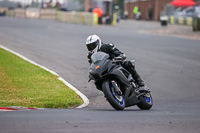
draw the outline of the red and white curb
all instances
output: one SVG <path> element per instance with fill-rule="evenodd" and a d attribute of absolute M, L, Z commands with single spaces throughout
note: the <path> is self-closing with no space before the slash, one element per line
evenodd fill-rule
<path fill-rule="evenodd" d="M 30 110 L 38 110 L 42 108 L 37 108 L 25 107 L 13 106 L 11 107 L 0 107 L 0 111 L 17 111 Z"/>
<path fill-rule="evenodd" d="M 82 108 L 86 107 L 89 103 L 89 99 L 82 93 L 77 89 L 69 83 L 66 81 L 55 72 L 41 65 L 40 65 L 37 63 L 31 60 L 20 54 L 9 49 L 4 46 L 0 45 L 0 49 L 1 48 L 16 55 L 17 56 L 31 63 L 32 64 L 33 64 L 41 68 L 42 68 L 47 71 L 59 77 L 57 78 L 63 82 L 63 83 L 74 91 L 82 98 L 83 102 L 84 103 L 76 108 Z"/>
<path fill-rule="evenodd" d="M 14 109 L 9 107 L 0 107 L 0 111 L 16 111 L 18 109 Z"/>

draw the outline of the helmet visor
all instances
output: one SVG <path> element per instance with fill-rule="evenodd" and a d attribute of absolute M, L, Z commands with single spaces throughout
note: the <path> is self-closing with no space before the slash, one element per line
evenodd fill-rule
<path fill-rule="evenodd" d="M 97 41 L 89 44 L 87 44 L 87 47 L 88 51 L 92 51 L 91 52 L 97 47 L 98 43 Z"/>

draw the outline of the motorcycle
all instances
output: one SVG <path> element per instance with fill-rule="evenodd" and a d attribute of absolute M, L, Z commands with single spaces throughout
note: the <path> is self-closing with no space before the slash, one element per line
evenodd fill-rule
<path fill-rule="evenodd" d="M 104 93 L 105 97 L 112 107 L 117 110 L 122 110 L 126 107 L 128 107 L 136 105 L 142 110 L 150 110 L 153 104 L 153 100 L 150 92 L 148 88 L 144 87 L 143 88 L 139 88 L 129 72 L 124 68 L 121 65 L 121 61 L 115 60 L 111 60 L 109 59 L 109 55 L 103 52 L 95 52 L 91 57 L 92 62 L 90 67 L 89 76 L 89 82 L 94 79 L 94 83 L 96 87 L 96 88 Z M 132 64 L 134 65 L 135 60 L 131 60 Z"/>

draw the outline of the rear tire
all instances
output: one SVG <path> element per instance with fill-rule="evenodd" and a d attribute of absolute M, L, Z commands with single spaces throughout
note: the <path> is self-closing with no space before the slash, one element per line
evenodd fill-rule
<path fill-rule="evenodd" d="M 102 87 L 103 93 L 104 91 L 105 97 L 106 97 L 108 102 L 109 102 L 111 106 L 117 110 L 123 110 L 125 107 L 125 102 L 123 96 L 120 96 L 114 93 L 111 85 L 110 81 L 107 81 L 103 83 Z"/>
<path fill-rule="evenodd" d="M 150 93 L 149 92 L 147 96 L 140 96 L 140 98 L 141 102 L 138 104 L 136 105 L 142 110 L 147 110 L 151 109 L 151 108 L 153 105 L 153 101 L 152 97 Z"/>

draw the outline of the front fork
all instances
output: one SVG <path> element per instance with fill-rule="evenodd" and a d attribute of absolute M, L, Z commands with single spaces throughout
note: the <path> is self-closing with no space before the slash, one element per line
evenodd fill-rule
<path fill-rule="evenodd" d="M 114 90 L 115 93 L 121 96 L 123 95 L 123 94 L 120 89 L 116 82 L 113 80 L 111 80 L 111 85 L 113 86 Z"/>

